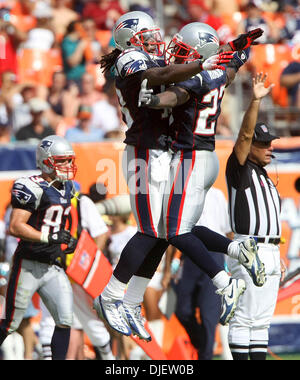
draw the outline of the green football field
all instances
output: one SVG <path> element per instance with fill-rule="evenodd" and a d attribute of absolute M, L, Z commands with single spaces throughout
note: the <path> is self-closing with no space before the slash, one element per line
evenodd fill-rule
<path fill-rule="evenodd" d="M 300 360 L 300 353 L 291 353 L 289 354 L 275 354 L 274 356 L 268 355 L 267 360 Z"/>

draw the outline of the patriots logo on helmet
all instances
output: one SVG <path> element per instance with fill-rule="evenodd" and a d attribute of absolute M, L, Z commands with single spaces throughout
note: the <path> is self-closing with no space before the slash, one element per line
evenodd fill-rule
<path fill-rule="evenodd" d="M 17 189 L 13 189 L 15 190 L 12 190 L 13 195 L 16 197 L 21 204 L 25 204 L 28 203 L 31 198 L 31 194 L 29 194 L 23 191 Z"/>
<path fill-rule="evenodd" d="M 44 142 L 43 140 L 40 146 L 42 148 L 47 152 L 48 152 L 49 148 L 52 146 L 53 142 L 48 140 L 44 140 Z"/>
<path fill-rule="evenodd" d="M 135 29 L 137 26 L 139 22 L 139 19 L 137 18 L 135 19 L 128 19 L 123 21 L 116 27 L 116 31 L 124 28 Z"/>
<path fill-rule="evenodd" d="M 214 43 L 219 44 L 219 42 L 217 38 L 214 35 L 206 33 L 200 32 L 198 34 L 200 43 L 200 47 L 203 47 L 205 44 L 210 43 Z"/>

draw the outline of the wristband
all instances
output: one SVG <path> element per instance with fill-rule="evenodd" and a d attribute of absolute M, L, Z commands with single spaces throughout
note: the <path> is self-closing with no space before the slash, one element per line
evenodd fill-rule
<path fill-rule="evenodd" d="M 48 237 L 49 235 L 49 233 L 45 231 L 42 231 L 41 234 L 40 241 L 43 243 L 49 243 Z"/>
<path fill-rule="evenodd" d="M 152 95 L 151 98 L 150 102 L 146 105 L 149 107 L 154 106 L 156 106 L 160 104 L 160 98 L 156 95 Z"/>

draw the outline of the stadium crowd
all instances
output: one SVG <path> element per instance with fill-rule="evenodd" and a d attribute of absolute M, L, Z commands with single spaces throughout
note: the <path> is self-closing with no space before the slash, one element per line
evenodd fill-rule
<path fill-rule="evenodd" d="M 166 0 L 162 2 L 164 11 L 163 18 L 155 9 L 156 2 L 148 0 L 138 2 L 121 0 L 78 1 L 64 0 L 7 0 L 0 3 L 0 55 L 0 143 L 5 143 L 44 137 L 48 134 L 56 133 L 74 142 L 100 141 L 109 138 L 116 138 L 122 140 L 126 127 L 122 121 L 113 85 L 113 73 L 105 76 L 101 73 L 98 63 L 101 56 L 114 48 L 111 32 L 114 22 L 125 12 L 133 10 L 143 10 L 155 17 L 164 31 L 165 42 L 184 25 L 194 21 L 205 22 L 216 29 L 223 44 L 235 36 L 256 27 L 263 28 L 264 34 L 260 40 L 260 48 L 243 70 L 241 76 L 242 90 L 247 90 L 250 75 L 255 70 L 269 71 L 269 80 L 276 84 L 276 89 L 267 101 L 267 106 L 287 109 L 288 106 L 299 107 L 299 97 L 296 92 L 299 85 L 299 55 L 300 31 L 299 0 L 280 0 L 276 1 L 260 0 L 186 0 L 176 1 Z M 231 110 L 245 111 L 244 104 L 236 104 L 237 100 L 230 89 L 224 101 L 217 134 L 228 136 L 235 134 L 236 130 Z M 289 112 L 285 112 L 286 124 L 295 117 Z M 282 71 L 290 77 L 280 79 Z M 283 133 L 288 135 L 294 132 L 285 129 Z"/>
<path fill-rule="evenodd" d="M 235 135 L 242 116 L 239 111 L 245 111 L 248 96 L 237 97 L 239 87 L 245 95 L 251 91 L 249 79 L 255 71 L 268 71 L 269 81 L 275 84 L 274 91 L 263 102 L 261 111 L 267 113 L 268 109 L 279 110 L 278 124 L 274 116 L 276 132 L 283 135 L 299 135 L 300 83 L 300 0 L 161 0 L 163 15 L 156 7 L 159 2 L 152 0 L 135 1 L 123 0 L 8 0 L 0 2 L 0 144 L 15 143 L 22 141 L 35 142 L 49 135 L 57 134 L 72 142 L 92 142 L 113 139 L 123 141 L 126 127 L 122 119 L 115 90 L 113 71 L 105 75 L 100 71 L 99 58 L 114 49 L 112 28 L 116 20 L 126 12 L 136 10 L 147 12 L 157 20 L 164 32 L 164 38 L 166 42 L 184 25 L 194 21 L 206 22 L 218 32 L 221 42 L 225 44 L 233 38 L 254 28 L 261 28 L 265 31 L 248 63 L 241 69 L 239 83 L 226 93 L 216 135 L 225 137 Z M 5 240 L 5 232 L 0 239 Z"/>

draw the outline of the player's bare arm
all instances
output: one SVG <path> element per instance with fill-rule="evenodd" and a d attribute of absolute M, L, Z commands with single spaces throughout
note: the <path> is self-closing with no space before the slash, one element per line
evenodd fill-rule
<path fill-rule="evenodd" d="M 139 102 L 144 106 L 155 109 L 172 108 L 185 103 L 189 100 L 190 96 L 188 92 L 184 89 L 180 87 L 176 86 L 169 87 L 167 91 L 160 93 L 156 95 L 152 95 L 152 90 L 144 87 L 146 82 L 144 81 L 142 85 L 142 88 L 139 95 Z"/>
<path fill-rule="evenodd" d="M 31 212 L 27 210 L 17 208 L 13 208 L 11 215 L 9 227 L 9 234 L 13 236 L 22 240 L 35 242 L 39 242 L 47 244 L 69 244 L 71 240 L 71 236 L 69 231 L 65 230 L 61 230 L 54 233 L 46 231 L 41 231 L 37 230 L 28 224 L 29 219 L 31 215 Z"/>
<path fill-rule="evenodd" d="M 244 116 L 237 140 L 235 144 L 234 149 L 236 156 L 240 164 L 244 165 L 246 161 L 249 154 L 255 127 L 259 110 L 260 104 L 262 98 L 269 94 L 274 85 L 272 84 L 266 88 L 265 83 L 267 78 L 267 74 L 259 73 L 253 79 L 253 95 L 249 106 Z"/>
<path fill-rule="evenodd" d="M 220 54 L 215 55 L 202 62 L 199 60 L 183 65 L 181 64 L 171 64 L 165 67 L 157 67 L 149 69 L 144 72 L 142 76 L 142 80 L 147 79 L 148 81 L 148 86 L 151 87 L 159 85 L 169 85 L 173 83 L 181 82 L 189 79 L 204 70 L 225 69 L 221 65 L 225 63 L 229 63 L 233 57 L 233 52 L 225 52 Z"/>
<path fill-rule="evenodd" d="M 40 242 L 42 233 L 31 226 L 27 223 L 31 215 L 31 212 L 22 209 L 14 208 L 12 211 L 10 221 L 9 230 L 9 234 L 17 238 L 28 241 L 36 242 Z"/>

